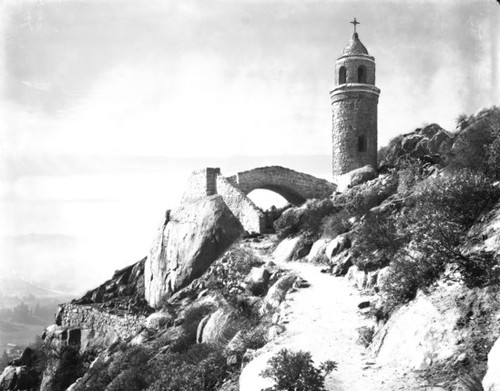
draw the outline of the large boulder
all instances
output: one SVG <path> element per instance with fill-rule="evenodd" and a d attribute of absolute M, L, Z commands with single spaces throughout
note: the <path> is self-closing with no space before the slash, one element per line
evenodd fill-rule
<path fill-rule="evenodd" d="M 307 257 L 307 261 L 310 262 L 320 261 L 325 255 L 325 251 L 327 247 L 330 242 L 330 239 L 320 238 L 322 239 L 320 239 L 313 243 L 312 247 Z"/>
<path fill-rule="evenodd" d="M 371 352 L 377 356 L 377 364 L 382 366 L 386 365 L 390 366 L 396 364 L 401 367 L 405 367 L 415 370 L 423 370 L 435 365 L 452 360 L 457 354 L 459 347 L 460 336 L 455 327 L 460 316 L 460 312 L 456 306 L 450 306 L 442 305 L 442 299 L 435 299 L 420 292 L 415 300 L 400 308 L 393 314 L 389 320 L 376 334 L 370 347 Z M 443 287 L 441 296 L 457 294 L 452 289 L 460 289 Z"/>
<path fill-rule="evenodd" d="M 500 371 L 498 370 L 500 367 L 500 339 L 497 339 L 493 346 L 488 355 L 488 369 L 482 383 L 484 391 L 500 391 Z"/>
<path fill-rule="evenodd" d="M 210 315 L 201 332 L 201 337 L 198 342 L 205 343 L 216 344 L 220 346 L 224 346 L 228 344 L 234 336 L 238 330 L 238 321 L 239 317 L 237 311 L 229 307 L 222 307 L 212 314 Z"/>
<path fill-rule="evenodd" d="M 375 169 L 370 165 L 366 165 L 366 166 L 353 170 L 345 174 L 341 175 L 336 178 L 337 190 L 339 192 L 343 192 L 350 188 L 354 187 L 373 179 L 377 178 L 377 173 Z"/>
<path fill-rule="evenodd" d="M 147 330 L 155 332 L 163 329 L 168 327 L 173 321 L 173 316 L 167 312 L 163 312 L 159 311 L 152 314 L 144 321 L 144 326 Z"/>
<path fill-rule="evenodd" d="M 270 276 L 270 273 L 268 269 L 264 267 L 253 267 L 245 279 L 245 282 L 249 291 L 253 294 L 259 296 L 267 291 L 268 284 Z"/>
<path fill-rule="evenodd" d="M 184 204 L 167 216 L 165 223 L 161 226 L 145 264 L 144 276 L 145 288 L 145 296 L 149 305 L 156 307 L 164 296 L 169 297 L 203 274 L 212 263 L 238 238 L 244 233 L 243 227 L 226 205 L 221 196 L 216 195 L 189 202 Z"/>
<path fill-rule="evenodd" d="M 128 266 L 120 270 L 115 271 L 113 277 L 96 288 L 87 292 L 85 295 L 78 299 L 72 301 L 73 304 L 107 303 L 109 306 L 112 302 L 113 307 L 128 310 L 132 312 L 141 312 L 145 305 L 144 298 L 144 265 L 147 258 L 144 258 L 136 263 Z"/>
<path fill-rule="evenodd" d="M 0 376 L 0 390 L 4 391 L 17 390 L 27 390 L 34 389 L 37 385 L 38 381 L 36 372 L 24 365 L 20 366 L 16 366 L 12 365 L 5 368 L 3 372 Z"/>
<path fill-rule="evenodd" d="M 286 274 L 277 280 L 275 284 L 272 285 L 265 296 L 263 304 L 261 308 L 261 312 L 264 313 L 271 312 L 278 308 L 281 303 L 285 298 L 288 291 L 293 287 L 295 283 L 298 279 L 298 276 L 294 274 Z"/>
<path fill-rule="evenodd" d="M 5 368 L 0 376 L 0 390 L 14 390 L 16 386 L 17 378 L 17 368 L 14 366 L 10 365 Z"/>
<path fill-rule="evenodd" d="M 335 257 L 342 252 L 347 249 L 351 248 L 351 241 L 348 236 L 344 235 L 339 235 L 328 244 L 325 249 L 325 254 L 331 263 L 333 262 Z"/>
<path fill-rule="evenodd" d="M 347 252 L 342 252 L 332 259 L 332 274 L 336 276 L 342 276 L 346 275 L 353 264 L 353 257 L 351 253 Z"/>
<path fill-rule="evenodd" d="M 440 163 L 448 153 L 452 147 L 454 142 L 454 135 L 448 133 L 437 124 L 431 124 L 421 128 L 417 129 L 413 132 L 399 136 L 391 141 L 388 146 L 384 148 L 383 158 L 378 162 L 380 167 L 393 167 L 398 165 L 409 158 L 418 159 L 431 164 Z"/>
<path fill-rule="evenodd" d="M 273 258 L 278 262 L 287 262 L 292 260 L 294 256 L 297 247 L 301 239 L 300 235 L 292 238 L 286 238 L 281 241 L 276 248 L 273 253 Z"/>
<path fill-rule="evenodd" d="M 364 289 L 366 285 L 367 281 L 367 274 L 363 271 L 359 269 L 356 265 L 352 265 L 348 270 L 346 275 L 345 277 L 347 280 L 349 284 L 358 288 L 359 289 Z"/>

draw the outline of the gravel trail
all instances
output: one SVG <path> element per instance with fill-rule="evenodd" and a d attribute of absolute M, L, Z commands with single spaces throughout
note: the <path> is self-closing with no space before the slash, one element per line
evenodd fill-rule
<path fill-rule="evenodd" d="M 435 389 L 421 384 L 411 372 L 407 373 L 400 368 L 380 367 L 369 355 L 364 347 L 357 343 L 359 334 L 357 330 L 361 326 L 373 325 L 373 321 L 366 318 L 358 309 L 358 304 L 363 301 L 370 300 L 371 297 L 361 295 L 360 291 L 348 284 L 347 279 L 321 273 L 321 266 L 299 262 L 283 262 L 264 253 L 264 257 L 276 263 L 282 268 L 295 272 L 311 285 L 289 293 L 281 317 L 286 330 L 264 348 L 269 354 L 273 354 L 282 348 L 310 351 L 316 364 L 326 360 L 332 360 L 338 362 L 338 368 L 327 377 L 325 386 L 328 391 L 380 391 L 403 390 L 410 391 Z"/>

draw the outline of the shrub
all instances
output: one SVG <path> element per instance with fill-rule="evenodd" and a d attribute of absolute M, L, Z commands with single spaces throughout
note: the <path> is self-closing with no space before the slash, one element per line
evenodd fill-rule
<path fill-rule="evenodd" d="M 115 357 L 113 361 L 109 366 L 108 371 L 110 377 L 114 378 L 126 370 L 132 368 L 137 368 L 143 365 L 151 358 L 153 354 L 152 350 L 142 345 L 132 346 L 126 346 L 125 351 L 118 353 Z"/>
<path fill-rule="evenodd" d="M 390 267 L 390 271 L 381 289 L 385 293 L 385 297 L 389 304 L 389 308 L 414 299 L 418 289 L 426 287 L 432 284 L 440 275 L 444 269 L 444 263 L 433 259 L 428 259 L 424 257 L 418 259 L 403 256 L 393 259 Z"/>
<path fill-rule="evenodd" d="M 468 169 L 484 173 L 488 173 L 491 170 L 496 173 L 497 168 L 494 164 L 496 160 L 494 157 L 491 162 L 489 161 L 491 154 L 491 146 L 500 135 L 500 108 L 495 106 L 469 117 L 460 126 L 461 129 L 455 138 L 453 147 L 447 157 L 447 163 L 450 168 L 455 170 Z"/>
<path fill-rule="evenodd" d="M 371 213 L 367 215 L 363 222 L 357 230 L 356 240 L 353 246 L 353 250 L 356 257 L 356 264 L 361 270 L 368 271 L 375 270 L 388 264 L 402 247 L 408 243 L 409 239 L 404 230 L 399 230 L 397 222 L 398 216 L 393 216 L 385 217 L 381 215 Z"/>
<path fill-rule="evenodd" d="M 390 273 L 382 289 L 390 300 L 396 303 L 412 299 L 419 288 L 427 287 L 439 277 L 448 263 L 454 263 L 458 265 L 468 286 L 483 286 L 497 281 L 496 276 L 495 261 L 485 255 L 469 254 L 464 253 L 462 244 L 471 239 L 470 229 L 482 213 L 490 209 L 499 200 L 500 190 L 485 176 L 464 169 L 454 174 L 427 180 L 415 192 L 415 205 L 410 211 L 398 219 L 398 236 L 411 239 L 410 244 L 394 253 Z"/>
<path fill-rule="evenodd" d="M 411 192 L 416 184 L 421 181 L 424 177 L 423 167 L 422 163 L 418 160 L 414 159 L 407 159 L 401 163 L 401 167 L 398 172 L 398 183 L 397 192 L 403 194 Z"/>
<path fill-rule="evenodd" d="M 343 209 L 338 212 L 325 217 L 323 219 L 321 222 L 321 228 L 322 236 L 329 238 L 334 238 L 338 236 L 351 230 L 352 226 L 349 220 L 350 216 L 348 212 L 344 209 Z"/>
<path fill-rule="evenodd" d="M 498 258 L 495 253 L 491 252 L 476 254 L 472 254 L 462 258 L 457 259 L 457 263 L 461 268 L 461 273 L 465 283 L 469 288 L 480 287 L 492 284 L 497 284 L 500 280 L 500 263 Z"/>
<path fill-rule="evenodd" d="M 84 363 L 79 353 L 79 349 L 73 346 L 69 345 L 62 348 L 59 359 L 59 365 L 54 374 L 52 388 L 54 391 L 65 390 L 80 377 L 85 373 Z"/>
<path fill-rule="evenodd" d="M 242 276 L 246 276 L 250 272 L 253 267 L 261 266 L 263 262 L 251 249 L 243 247 L 236 247 L 227 253 L 226 252 L 225 261 L 229 263 L 229 272 L 235 274 L 234 278 L 238 278 Z"/>
<path fill-rule="evenodd" d="M 29 346 L 35 353 L 35 357 L 34 361 L 31 366 L 36 373 L 39 374 L 40 380 L 41 380 L 43 373 L 46 368 L 48 360 L 47 351 L 45 343 L 41 337 L 42 336 L 36 336 L 34 341 Z"/>
<path fill-rule="evenodd" d="M 497 180 L 500 179 L 500 137 L 498 134 L 491 144 L 487 147 L 486 152 L 486 171 L 487 175 Z"/>
<path fill-rule="evenodd" d="M 81 382 L 81 388 L 78 389 L 84 389 L 87 391 L 100 391 L 106 389 L 106 388 L 112 380 L 108 373 L 108 366 L 101 358 L 91 366 L 83 378 Z"/>
<path fill-rule="evenodd" d="M 334 213 L 334 208 L 332 202 L 328 199 L 319 200 L 315 199 L 309 200 L 299 208 L 292 208 L 285 211 L 279 219 L 275 221 L 274 226 L 276 232 L 279 237 L 282 238 L 288 237 L 300 232 L 310 237 L 316 237 L 320 232 L 320 224 L 324 217 Z"/>
<path fill-rule="evenodd" d="M 327 361 L 321 364 L 319 369 L 315 367 L 310 353 L 301 351 L 297 352 L 292 352 L 284 348 L 269 360 L 268 365 L 270 367 L 262 372 L 262 376 L 274 379 L 275 385 L 264 390 L 267 391 L 325 391 L 324 382 L 326 375 L 336 368 L 337 364 L 332 361 Z"/>
<path fill-rule="evenodd" d="M 188 349 L 192 345 L 196 343 L 196 335 L 199 323 L 202 319 L 212 311 L 212 306 L 204 304 L 202 305 L 194 305 L 188 308 L 185 312 L 183 316 L 184 320 L 182 324 L 182 329 L 183 331 L 182 336 L 177 339 L 171 346 L 171 350 L 175 352 L 182 352 Z"/>
<path fill-rule="evenodd" d="M 215 391 L 228 377 L 230 373 L 230 369 L 224 356 L 222 350 L 212 345 L 204 344 L 198 344 L 191 347 L 186 351 L 181 353 L 169 353 L 157 356 L 152 364 L 152 381 L 148 391 L 161 391 L 165 390 L 186 391 L 198 390 L 209 391 Z"/>
<path fill-rule="evenodd" d="M 245 331 L 243 335 L 243 343 L 247 349 L 258 349 L 264 346 L 267 342 L 267 336 L 268 328 L 263 325 L 259 325 L 259 326 L 251 328 Z"/>

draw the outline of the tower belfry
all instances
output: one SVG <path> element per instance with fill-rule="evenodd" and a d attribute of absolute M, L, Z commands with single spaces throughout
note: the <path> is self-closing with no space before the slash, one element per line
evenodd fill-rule
<path fill-rule="evenodd" d="M 365 46 L 361 42 L 355 28 L 360 23 L 355 19 L 350 22 L 355 27 L 350 40 L 346 45 L 341 55 L 336 61 L 335 70 L 335 80 L 334 87 L 330 92 L 332 108 L 332 151 L 333 155 L 332 168 L 334 178 L 355 169 L 368 165 L 377 168 L 377 108 L 380 91 L 375 85 L 375 62 L 374 57 L 370 56 Z"/>

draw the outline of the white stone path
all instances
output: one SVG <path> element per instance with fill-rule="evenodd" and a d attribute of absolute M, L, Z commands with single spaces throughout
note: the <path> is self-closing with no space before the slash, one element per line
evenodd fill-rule
<path fill-rule="evenodd" d="M 361 296 L 358 290 L 350 286 L 344 278 L 338 278 L 320 272 L 321 267 L 307 263 L 291 262 L 283 263 L 278 260 L 273 260 L 282 268 L 294 271 L 311 284 L 309 287 L 288 294 L 284 314 L 286 331 L 263 348 L 263 353 L 246 366 L 240 378 L 240 391 L 258 391 L 271 385 L 267 379 L 262 379 L 258 375 L 265 367 L 269 358 L 282 348 L 310 351 L 316 364 L 326 360 L 332 360 L 338 362 L 338 368 L 327 377 L 325 384 L 327 391 L 362 391 L 366 390 L 377 391 L 405 390 L 409 391 L 424 390 L 433 388 L 420 386 L 411 374 L 402 373 L 396 368 L 378 367 L 365 352 L 365 348 L 357 343 L 358 336 L 357 327 L 374 324 L 358 311 L 358 303 L 370 298 Z"/>

